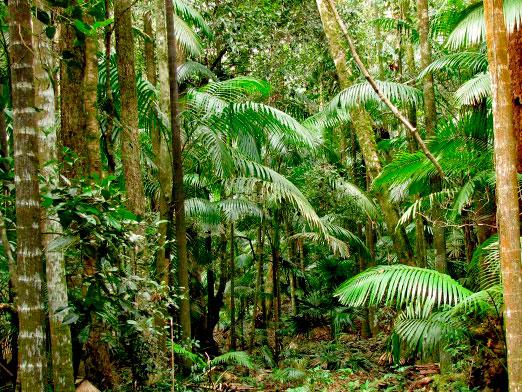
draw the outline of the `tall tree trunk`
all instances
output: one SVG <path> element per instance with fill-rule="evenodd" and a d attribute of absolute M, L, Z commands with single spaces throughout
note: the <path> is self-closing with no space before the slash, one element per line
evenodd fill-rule
<path fill-rule="evenodd" d="M 229 266 L 230 288 L 230 344 L 229 348 L 231 351 L 235 351 L 237 346 L 236 335 L 236 318 L 235 295 L 235 255 L 234 248 L 235 244 L 234 237 L 234 223 L 230 223 L 230 255 Z"/>
<path fill-rule="evenodd" d="M 495 142 L 494 144 L 495 158 L 497 210 L 497 219 L 499 231 L 499 247 L 503 281 L 505 310 L 504 317 L 505 322 L 509 385 L 510 392 L 522 391 L 522 301 L 522 267 L 520 255 L 520 228 L 518 194 L 516 136 L 514 132 L 511 81 L 509 71 L 508 46 L 502 0 L 484 0 L 484 8 L 489 66 L 492 82 L 494 129 Z"/>
<path fill-rule="evenodd" d="M 160 127 L 154 123 L 151 127 L 151 132 L 152 148 L 154 156 L 154 162 L 158 170 L 159 191 L 156 209 L 159 213 L 160 223 L 158 229 L 159 238 L 158 243 L 158 251 L 156 257 L 156 277 L 159 282 L 163 281 L 169 283 L 170 261 L 166 258 L 165 243 L 167 234 L 168 206 L 167 195 L 170 193 L 168 183 L 172 184 L 168 151 L 166 147 L 165 140 L 162 136 Z M 157 85 L 157 71 L 155 51 L 155 35 L 153 29 L 151 12 L 144 13 L 144 31 L 150 39 L 145 40 L 146 75 L 149 82 L 155 86 Z"/>
<path fill-rule="evenodd" d="M 178 260 L 178 281 L 182 298 L 180 302 L 180 320 L 182 331 L 182 339 L 189 342 L 191 337 L 191 318 L 190 314 L 189 281 L 186 234 L 184 200 L 185 200 L 183 181 L 182 150 L 181 141 L 181 129 L 178 116 L 178 94 L 177 71 L 177 45 L 174 30 L 174 12 L 172 0 L 165 0 L 168 55 L 169 84 L 170 88 L 170 114 L 172 133 L 172 147 L 171 151 L 172 155 L 172 167 L 173 177 L 171 203 L 169 211 L 170 222 L 175 216 L 175 226 Z"/>
<path fill-rule="evenodd" d="M 57 215 L 41 209 L 41 218 L 40 227 L 42 234 L 42 245 L 46 262 L 47 291 L 48 295 L 52 374 L 53 385 L 56 391 L 71 392 L 75 390 L 74 383 L 71 334 L 69 325 L 62 324 L 62 318 L 57 314 L 59 310 L 68 306 L 68 297 L 65 273 L 65 263 L 63 251 L 54 251 L 49 249 L 51 242 L 62 236 L 62 229 Z M 35 19 L 35 36 L 40 38 L 34 41 L 39 60 L 35 64 L 35 79 L 36 95 L 35 104 L 38 109 L 37 122 L 40 137 L 38 146 L 39 154 L 40 172 L 51 190 L 58 185 L 58 178 L 56 174 L 54 165 L 50 166 L 48 162 L 57 160 L 56 148 L 55 113 L 55 92 L 49 76 L 46 70 L 53 70 L 55 62 L 53 58 L 51 43 L 44 33 L 45 26 L 39 21 Z"/>
<path fill-rule="evenodd" d="M 138 108 L 135 67 L 134 44 L 132 25 L 132 2 L 128 0 L 114 0 L 114 8 L 115 30 L 118 76 L 120 90 L 121 112 L 120 120 L 122 128 L 121 139 L 121 157 L 124 171 L 126 191 L 128 196 L 127 205 L 129 209 L 137 215 L 141 215 L 145 212 L 146 202 L 143 185 L 140 162 L 141 150 L 139 137 Z"/>
<path fill-rule="evenodd" d="M 79 43 L 74 26 L 66 21 L 61 27 L 60 44 L 61 57 L 60 66 L 60 117 L 61 123 L 58 134 L 58 155 L 61 162 L 65 163 L 62 167 L 62 174 L 69 178 L 75 178 L 86 174 L 85 168 L 88 161 L 87 151 L 84 147 L 85 139 L 84 140 L 85 114 L 83 95 L 83 83 L 85 67 L 85 45 Z M 64 161 L 64 147 L 79 158 L 70 162 Z"/>
<path fill-rule="evenodd" d="M 516 24 L 513 32 L 508 36 L 509 52 L 509 63 L 512 91 L 513 95 L 512 99 L 513 111 L 513 119 L 514 131 L 517 138 L 517 169 L 518 173 L 522 173 L 522 27 L 518 24 Z"/>
<path fill-rule="evenodd" d="M 18 338 L 19 360 L 18 378 L 23 392 L 43 392 L 47 390 L 47 364 L 45 338 L 45 324 L 44 305 L 42 296 L 43 282 L 43 269 L 41 245 L 41 235 L 39 226 L 40 216 L 40 202 L 38 172 L 38 133 L 35 106 L 34 71 L 34 53 L 32 39 L 32 27 L 31 4 L 26 0 L 10 0 L 9 5 L 10 22 L 9 31 L 11 39 L 9 50 L 11 65 L 12 99 L 16 200 L 17 266 L 17 308 L 19 320 L 19 331 Z"/>
<path fill-rule="evenodd" d="M 340 29 L 330 8 L 327 0 L 316 0 L 324 31 L 329 44 L 330 52 L 334 61 L 340 85 L 343 90 L 350 86 L 351 73 L 347 65 L 346 52 L 342 45 L 342 37 Z M 373 132 L 371 119 L 368 113 L 362 108 L 359 108 L 351 110 L 352 122 L 368 172 L 372 181 L 381 173 L 382 169 L 379 159 L 375 137 Z M 413 256 L 412 250 L 405 232 L 404 228 L 398 226 L 399 217 L 396 209 L 389 199 L 388 193 L 384 191 L 379 191 L 376 196 L 379 203 L 382 209 L 385 222 L 389 232 L 393 239 L 394 247 L 402 263 L 411 263 Z"/>
<path fill-rule="evenodd" d="M 251 329 L 250 334 L 248 345 L 250 351 L 252 351 L 255 341 L 256 324 L 259 306 L 262 293 L 263 279 L 263 250 L 264 246 L 263 225 L 262 221 L 258 229 L 256 248 L 256 281 L 254 293 L 254 301 L 253 308 Z"/>
<path fill-rule="evenodd" d="M 85 137 L 84 141 L 86 150 L 88 174 L 102 177 L 102 168 L 100 148 L 100 130 L 97 117 L 97 106 L 98 68 L 98 60 L 97 56 L 98 46 L 98 42 L 97 37 L 86 36 L 85 41 L 85 69 L 83 83 L 83 88 L 85 111 L 85 127 L 84 129 Z M 89 15 L 86 19 L 86 23 L 94 23 L 94 18 Z"/>
<path fill-rule="evenodd" d="M 432 208 L 433 228 L 433 232 L 435 252 L 435 265 L 437 270 L 443 273 L 447 273 L 446 248 L 445 229 L 443 219 L 443 211 L 440 204 L 436 203 Z M 424 69 L 432 62 L 431 47 L 429 40 L 429 15 L 428 0 L 417 0 L 417 9 L 419 29 L 421 61 L 421 68 Z M 432 138 L 435 134 L 437 119 L 434 84 L 433 73 L 428 73 L 423 80 L 424 106 L 426 135 Z M 431 181 L 431 187 L 433 192 L 437 192 L 442 189 L 440 176 Z"/>
<path fill-rule="evenodd" d="M 274 336 L 274 359 L 277 365 L 282 348 L 281 343 L 281 338 L 279 328 L 280 328 L 281 304 L 281 300 L 279 278 L 279 272 L 281 256 L 280 251 L 280 227 L 281 211 L 276 210 L 274 214 L 274 224 L 272 250 L 272 274 L 273 296 L 272 304 L 273 308 Z"/>
<path fill-rule="evenodd" d="M 289 221 L 289 217 L 285 216 L 285 227 L 286 231 L 287 243 L 288 258 L 291 264 L 296 264 L 296 251 L 295 241 L 290 239 L 293 234 L 293 229 Z M 291 308 L 291 314 L 296 316 L 297 312 L 296 286 L 296 279 L 293 270 L 290 270 L 289 275 L 290 300 Z"/>

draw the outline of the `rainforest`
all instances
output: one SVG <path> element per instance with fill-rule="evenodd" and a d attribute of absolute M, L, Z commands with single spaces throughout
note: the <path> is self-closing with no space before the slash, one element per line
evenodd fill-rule
<path fill-rule="evenodd" d="M 207 391 L 368 392 L 517 392 L 522 391 L 522 274 L 520 221 L 522 166 L 522 0 L 3 0 L 0 9 L 0 392 L 203 392 Z"/>

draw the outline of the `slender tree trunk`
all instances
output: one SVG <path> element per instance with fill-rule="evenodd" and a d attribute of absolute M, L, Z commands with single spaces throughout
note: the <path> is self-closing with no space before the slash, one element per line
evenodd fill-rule
<path fill-rule="evenodd" d="M 274 214 L 274 228 L 273 233 L 272 256 L 272 275 L 273 295 L 273 299 L 272 303 L 273 307 L 274 337 L 274 358 L 277 365 L 282 348 L 281 343 L 281 338 L 279 328 L 280 328 L 281 304 L 281 300 L 279 278 L 280 258 L 281 260 L 280 247 L 280 226 L 281 212 L 277 210 Z"/>
<path fill-rule="evenodd" d="M 351 73 L 347 65 L 346 52 L 342 45 L 342 37 L 340 29 L 330 8 L 327 0 L 316 0 L 323 25 L 324 31 L 327 38 L 330 50 L 336 69 L 341 88 L 344 89 L 350 86 Z M 350 111 L 352 122 L 366 166 L 369 175 L 372 181 L 381 173 L 382 169 L 379 159 L 375 137 L 373 132 L 371 119 L 368 113 L 362 108 L 358 108 Z M 389 199 L 389 196 L 385 190 L 377 193 L 376 197 L 382 209 L 385 222 L 389 232 L 393 239 L 394 247 L 402 263 L 410 263 L 413 258 L 413 253 L 405 232 L 404 228 L 398 226 L 399 217 L 396 209 Z"/>
<path fill-rule="evenodd" d="M 236 318 L 235 295 L 235 259 L 234 248 L 235 244 L 234 237 L 234 223 L 230 223 L 230 255 L 229 266 L 230 288 L 230 345 L 229 347 L 231 351 L 235 351 L 237 346 L 236 335 Z"/>
<path fill-rule="evenodd" d="M 509 36 L 509 63 L 512 90 L 513 94 L 512 100 L 513 110 L 513 122 L 515 134 L 517 138 L 517 169 L 518 173 L 522 173 L 522 27 L 517 23 L 513 32 Z"/>
<path fill-rule="evenodd" d="M 293 229 L 290 222 L 289 223 L 289 218 L 285 216 L 285 223 L 286 229 L 287 243 L 288 257 L 291 264 L 296 263 L 296 251 L 295 242 L 289 238 L 293 235 Z M 296 286 L 296 281 L 294 273 L 292 269 L 289 273 L 290 298 L 291 308 L 291 314 L 296 316 L 297 312 Z"/>
<path fill-rule="evenodd" d="M 56 391 L 71 392 L 75 390 L 74 383 L 71 334 L 69 326 L 62 323 L 62 318 L 57 315 L 60 309 L 68 306 L 68 297 L 65 273 L 65 263 L 63 251 L 55 251 L 49 250 L 50 244 L 62 235 L 62 229 L 57 215 L 41 209 L 41 218 L 40 227 L 42 234 L 42 245 L 46 262 L 47 291 L 48 295 L 52 374 L 53 385 Z M 38 146 L 39 152 L 40 173 L 45 180 L 48 188 L 52 189 L 58 185 L 58 178 L 56 174 L 54 165 L 50 166 L 48 162 L 57 160 L 56 143 L 55 93 L 49 75 L 46 70 L 54 69 L 54 61 L 52 52 L 51 41 L 46 37 L 43 24 L 35 19 L 35 35 L 40 38 L 34 42 L 39 61 L 35 62 L 35 79 L 36 95 L 35 104 L 38 109 L 37 122 L 40 138 Z"/>
<path fill-rule="evenodd" d="M 97 53 L 98 49 L 98 42 L 97 37 L 91 37 L 87 36 L 85 39 L 85 70 L 83 82 L 83 89 L 85 109 L 85 129 L 84 127 L 85 138 L 83 141 L 86 149 L 88 174 L 102 177 L 102 168 L 100 146 L 100 130 L 97 117 L 97 107 L 98 63 Z M 87 23 L 94 23 L 94 18 L 89 15 L 86 20 Z"/>
<path fill-rule="evenodd" d="M 445 229 L 443 219 L 443 211 L 440 204 L 436 203 L 432 208 L 433 230 L 435 253 L 435 265 L 437 270 L 443 273 L 447 273 L 446 248 Z M 431 47 L 429 40 L 429 13 L 428 0 L 417 0 L 417 10 L 419 25 L 419 30 L 421 61 L 421 68 L 424 69 L 432 62 Z M 432 73 L 428 73 L 423 80 L 424 106 L 426 135 L 432 138 L 435 134 L 437 119 L 436 105 L 435 98 L 434 81 Z M 431 187 L 433 192 L 437 192 L 442 189 L 440 176 L 432 180 Z"/>
<path fill-rule="evenodd" d="M 9 52 L 11 64 L 12 99 L 16 200 L 17 264 L 17 308 L 19 320 L 19 332 L 18 337 L 19 361 L 18 377 L 22 392 L 43 392 L 47 390 L 47 364 L 45 338 L 45 324 L 44 305 L 42 296 L 43 282 L 43 269 L 41 245 L 41 235 L 39 226 L 40 214 L 40 203 L 38 173 L 38 133 L 35 106 L 34 71 L 34 53 L 32 39 L 32 27 L 31 4 L 25 0 L 10 0 L 9 5 L 10 26 L 9 31 L 11 38 Z"/>
<path fill-rule="evenodd" d="M 255 342 L 256 322 L 258 313 L 258 309 L 262 293 L 263 275 L 263 251 L 264 245 L 263 226 L 262 222 L 259 226 L 258 230 L 256 248 L 256 257 L 257 261 L 256 270 L 257 272 L 256 277 L 256 281 L 254 293 L 254 300 L 250 336 L 248 344 L 249 350 L 251 352 L 253 348 Z"/>
<path fill-rule="evenodd" d="M 87 173 L 85 169 L 88 162 L 87 149 L 85 149 L 85 113 L 83 95 L 83 82 L 85 70 L 85 45 L 78 42 L 75 28 L 67 22 L 61 26 L 60 45 L 61 54 L 60 69 L 60 117 L 61 123 L 58 134 L 58 155 L 61 162 L 65 163 L 62 167 L 62 174 L 69 178 L 76 178 Z M 70 163 L 65 158 L 64 149 L 68 150 L 78 157 Z"/>
<path fill-rule="evenodd" d="M 164 152 L 164 142 L 161 133 L 160 127 L 152 123 L 151 130 L 152 148 L 154 156 L 154 162 L 158 170 L 158 180 L 160 184 L 157 207 L 156 208 L 159 213 L 160 223 L 158 229 L 159 238 L 158 243 L 158 251 L 156 257 L 156 276 L 158 281 L 169 282 L 170 261 L 166 259 L 165 243 L 167 232 L 168 206 L 168 201 L 166 197 L 168 193 L 166 183 L 172 181 L 169 176 L 165 176 L 165 167 L 169 160 Z M 145 41 L 145 45 L 144 49 L 146 62 L 146 75 L 149 82 L 155 86 L 157 83 L 157 78 L 155 50 L 155 35 L 153 29 L 151 11 L 144 13 L 144 32 L 149 37 Z"/>
<path fill-rule="evenodd" d="M 502 0 L 484 0 L 484 8 L 489 65 L 492 83 L 493 101 L 495 166 L 496 176 L 497 218 L 499 230 L 499 246 L 503 280 L 505 309 L 504 318 L 505 322 L 509 385 L 509 392 L 522 391 L 522 301 L 522 266 L 520 256 L 520 229 L 518 195 L 516 136 L 514 132 L 511 82 L 509 71 L 508 46 Z"/>
<path fill-rule="evenodd" d="M 139 137 L 138 110 L 138 100 L 137 102 L 134 44 L 132 28 L 132 2 L 128 0 L 114 0 L 115 31 L 118 75 L 120 89 L 121 111 L 120 121 L 122 126 L 121 141 L 121 155 L 128 198 L 127 203 L 128 208 L 137 215 L 145 214 L 146 202 L 143 185 L 140 162 L 141 150 Z"/>
<path fill-rule="evenodd" d="M 170 92 L 170 114 L 172 133 L 172 166 L 173 178 L 171 204 L 169 213 L 171 222 L 175 216 L 175 224 L 178 259 L 178 280 L 182 297 L 180 304 L 180 319 L 183 340 L 189 341 L 191 337 L 191 318 L 190 314 L 189 281 L 185 218 L 183 176 L 181 137 L 181 129 L 178 116 L 178 94 L 177 71 L 177 45 L 174 30 L 174 12 L 172 0 L 165 0 L 165 4 L 167 35 L 169 80 Z"/>

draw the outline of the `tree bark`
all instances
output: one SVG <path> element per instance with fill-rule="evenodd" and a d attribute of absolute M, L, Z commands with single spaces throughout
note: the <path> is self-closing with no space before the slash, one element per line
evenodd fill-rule
<path fill-rule="evenodd" d="M 60 49 L 61 53 L 60 70 L 60 117 L 61 123 L 58 134 L 58 157 L 63 164 L 61 173 L 69 178 L 75 178 L 88 173 L 85 169 L 88 158 L 84 143 L 85 111 L 83 97 L 83 83 L 85 67 L 85 46 L 78 42 L 74 27 L 66 21 L 61 27 L 61 37 Z M 70 162 L 65 159 L 65 148 L 74 154 L 77 158 Z"/>
<path fill-rule="evenodd" d="M 18 378 L 23 392 L 44 392 L 47 388 L 47 364 L 45 338 L 45 319 L 42 293 L 43 285 L 43 269 L 41 245 L 41 235 L 39 226 L 40 214 L 40 202 L 38 172 L 38 134 L 35 104 L 34 73 L 34 53 L 32 39 L 32 27 L 31 4 L 26 0 L 10 0 L 9 5 L 9 31 L 11 39 L 9 50 L 11 65 L 12 99 L 16 200 L 17 266 L 17 308 L 19 320 L 19 331 L 18 338 L 19 360 Z"/>
<path fill-rule="evenodd" d="M 522 173 L 522 28 L 517 24 L 514 30 L 508 37 L 509 63 L 512 91 L 513 95 L 512 99 L 513 113 L 513 121 L 514 131 L 517 138 L 517 169 L 518 173 Z"/>
<path fill-rule="evenodd" d="M 522 391 L 522 301 L 522 268 L 520 256 L 520 229 L 518 195 L 516 138 L 514 134 L 511 80 L 509 72 L 508 45 L 502 0 L 484 0 L 484 9 L 489 66 L 492 82 L 494 129 L 495 141 L 494 145 L 495 157 L 497 212 L 497 219 L 499 230 L 499 247 L 503 281 L 505 310 L 504 315 L 506 335 L 509 388 L 509 392 Z"/>
<path fill-rule="evenodd" d="M 230 351 L 235 351 L 237 346 L 236 333 L 236 318 L 235 295 L 235 261 L 234 248 L 235 244 L 234 237 L 234 223 L 231 223 L 230 228 L 230 253 L 229 266 L 230 288 L 230 343 L 229 347 Z"/>
<path fill-rule="evenodd" d="M 258 309 L 260 302 L 260 298 L 262 294 L 263 276 L 263 251 L 264 245 L 263 226 L 262 221 L 258 229 L 256 248 L 256 257 L 257 261 L 256 268 L 257 273 L 256 276 L 256 281 L 254 295 L 254 300 L 250 336 L 248 344 L 249 350 L 251 352 L 253 348 L 255 342 L 256 322 L 258 313 Z"/>
<path fill-rule="evenodd" d="M 118 76 L 120 91 L 121 110 L 120 121 L 122 127 L 121 136 L 121 156 L 124 172 L 127 195 L 127 206 L 132 212 L 138 215 L 143 215 L 146 208 L 140 161 L 141 151 L 139 136 L 138 101 L 137 102 L 134 44 L 132 28 L 132 2 L 128 0 L 114 0 L 115 30 Z"/>
<path fill-rule="evenodd" d="M 172 182 L 169 167 L 169 155 L 160 128 L 154 122 L 151 126 L 151 134 L 152 148 L 154 156 L 154 162 L 157 168 L 158 172 L 159 191 L 156 209 L 159 214 L 160 221 L 166 221 L 159 224 L 158 231 L 159 238 L 158 243 L 158 251 L 156 257 L 156 277 L 159 282 L 169 282 L 170 261 L 166 259 L 165 244 L 167 234 L 168 204 L 167 195 L 170 193 L 167 184 Z M 144 13 L 144 31 L 150 39 L 146 39 L 144 47 L 146 63 L 146 75 L 149 82 L 155 86 L 157 85 L 157 68 L 155 52 L 155 35 L 153 29 L 151 12 Z"/>
<path fill-rule="evenodd" d="M 86 36 L 85 41 L 85 66 L 83 84 L 83 88 L 85 111 L 85 127 L 84 129 L 85 137 L 83 141 L 86 149 L 88 174 L 102 177 L 102 168 L 100 146 L 100 130 L 97 117 L 97 107 L 98 63 L 97 53 L 98 49 L 98 42 L 97 37 Z M 86 19 L 86 23 L 94 23 L 94 18 L 89 15 Z"/>
<path fill-rule="evenodd" d="M 62 235 L 62 229 L 57 215 L 41 209 L 41 216 L 40 227 L 42 234 L 42 245 L 46 262 L 46 271 L 48 294 L 52 374 L 53 385 L 56 391 L 70 392 L 74 391 L 74 380 L 72 354 L 72 347 L 70 327 L 62 323 L 62 317 L 57 314 L 59 310 L 68 306 L 68 297 L 65 273 L 65 263 L 63 251 L 53 251 L 49 249 L 50 244 Z M 39 60 L 35 64 L 35 79 L 36 95 L 35 104 L 38 109 L 37 118 L 37 125 L 40 130 L 38 147 L 39 153 L 40 173 L 46 182 L 46 186 L 51 190 L 58 185 L 59 180 L 56 174 L 56 166 L 48 163 L 57 160 L 56 148 L 55 111 L 55 92 L 47 71 L 54 68 L 54 61 L 52 52 L 51 41 L 46 37 L 43 24 L 35 19 L 35 48 Z"/>
<path fill-rule="evenodd" d="M 170 96 L 170 114 L 172 133 L 171 141 L 172 143 L 172 167 L 173 177 L 171 203 L 169 210 L 169 217 L 171 222 L 175 217 L 175 228 L 178 258 L 178 280 L 181 296 L 179 313 L 182 332 L 182 339 L 189 342 L 191 337 L 191 318 L 190 314 L 189 281 L 185 217 L 184 200 L 185 200 L 183 178 L 181 131 L 178 115 L 178 94 L 177 71 L 177 45 L 174 30 L 174 11 L 172 0 L 165 0 L 166 25 L 167 33 L 168 61 Z"/>

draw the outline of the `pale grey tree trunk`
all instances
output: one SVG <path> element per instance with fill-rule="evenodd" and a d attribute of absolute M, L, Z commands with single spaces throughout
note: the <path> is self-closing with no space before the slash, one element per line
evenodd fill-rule
<path fill-rule="evenodd" d="M 59 250 L 53 251 L 50 247 L 53 241 L 62 236 L 62 229 L 57 215 L 42 208 L 40 226 L 42 234 L 42 247 L 44 251 L 48 292 L 49 320 L 51 350 L 52 378 L 54 389 L 61 392 L 71 392 L 75 390 L 74 383 L 71 335 L 69 325 L 64 325 L 62 317 L 58 314 L 59 310 L 65 308 L 68 304 L 67 286 L 65 275 L 65 264 L 63 251 Z M 39 140 L 38 149 L 39 153 L 40 173 L 46 181 L 46 187 L 51 190 L 58 184 L 57 166 L 49 162 L 57 159 L 56 148 L 56 130 L 55 95 L 49 72 L 54 69 L 57 62 L 53 57 L 52 48 L 52 43 L 45 34 L 45 26 L 35 18 L 35 47 L 38 60 L 35 64 L 35 83 L 36 93 L 35 102 L 38 109 L 37 122 L 39 133 Z"/>
<path fill-rule="evenodd" d="M 41 236 L 39 224 L 40 216 L 40 204 L 38 174 L 38 134 L 35 104 L 34 75 L 34 50 L 32 40 L 32 25 L 31 4 L 26 0 L 9 0 L 10 34 L 10 43 L 9 52 L 11 64 L 12 99 L 16 200 L 17 264 L 17 308 L 19 320 L 19 331 L 18 340 L 19 360 L 18 379 L 22 392 L 44 392 L 47 388 L 47 365 L 45 337 L 45 318 L 42 291 L 44 282 L 41 243 Z"/>

